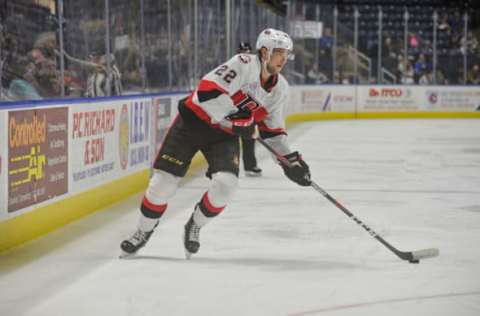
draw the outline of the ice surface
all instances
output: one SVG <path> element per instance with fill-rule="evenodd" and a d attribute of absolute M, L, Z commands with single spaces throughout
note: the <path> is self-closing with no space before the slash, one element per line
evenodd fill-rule
<path fill-rule="evenodd" d="M 400 260 L 312 188 L 303 188 L 289 182 L 263 149 L 258 149 L 264 176 L 260 178 L 241 178 L 239 191 L 224 213 L 202 230 L 200 253 L 189 261 L 185 261 L 181 240 L 183 226 L 209 182 L 203 176 L 185 183 L 171 203 L 166 218 L 147 245 L 135 259 L 119 260 L 119 243 L 133 232 L 137 221 L 137 207 L 141 199 L 139 195 L 0 256 L 0 315 L 70 316 L 83 315 L 354 315 L 480 315 L 480 163 L 480 120 L 363 120 L 359 121 L 333 121 L 301 124 L 291 131 L 292 148 L 299 150 L 309 164 L 316 182 L 394 246 L 405 252 L 438 246 L 441 255 L 414 265 Z"/>

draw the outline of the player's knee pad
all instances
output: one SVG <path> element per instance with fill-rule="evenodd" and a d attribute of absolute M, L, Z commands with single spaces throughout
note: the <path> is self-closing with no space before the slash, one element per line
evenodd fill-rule
<path fill-rule="evenodd" d="M 160 170 L 156 170 L 151 178 L 145 195 L 149 202 L 153 204 L 158 205 L 166 204 L 168 201 L 175 193 L 181 178 L 173 175 L 167 172 Z"/>
<path fill-rule="evenodd" d="M 208 197 L 210 201 L 214 206 L 221 207 L 226 205 L 231 199 L 236 191 L 238 184 L 238 180 L 237 176 L 232 173 L 226 172 L 218 172 L 212 175 L 212 181 L 208 191 Z"/>

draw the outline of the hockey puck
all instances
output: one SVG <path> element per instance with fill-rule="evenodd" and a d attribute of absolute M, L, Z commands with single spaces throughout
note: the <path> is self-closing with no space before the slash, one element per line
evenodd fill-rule
<path fill-rule="evenodd" d="M 409 261 L 411 263 L 413 263 L 418 264 L 419 262 L 419 260 L 417 260 L 414 259 Z"/>

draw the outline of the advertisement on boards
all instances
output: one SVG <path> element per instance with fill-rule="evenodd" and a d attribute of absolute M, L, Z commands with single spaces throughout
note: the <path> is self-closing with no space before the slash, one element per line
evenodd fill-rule
<path fill-rule="evenodd" d="M 321 86 L 303 87 L 297 91 L 299 91 L 298 99 L 293 101 L 300 105 L 300 112 L 353 112 L 355 109 L 355 88 L 344 86 L 326 86 Z"/>
<path fill-rule="evenodd" d="M 63 107 L 9 111 L 7 124 L 8 132 L 8 185 L 8 213 L 13 212 L 67 193 L 68 187 L 68 107 Z"/>
<path fill-rule="evenodd" d="M 76 192 L 90 187 L 94 187 L 100 183 L 112 173 L 114 168 L 114 154 L 116 147 L 115 135 L 116 129 L 116 117 L 118 110 L 116 106 L 105 103 L 100 105 L 94 104 L 77 104 L 71 107 L 70 115 L 71 125 L 70 139 L 71 147 L 71 169 L 70 178 L 72 192 Z"/>
<path fill-rule="evenodd" d="M 164 137 L 169 128 L 172 117 L 172 98 L 168 97 L 156 97 L 151 101 L 153 101 L 152 112 L 152 124 L 153 128 L 151 129 L 152 137 L 152 150 L 151 155 L 153 164 L 156 154 L 159 150 L 162 143 Z"/>
<path fill-rule="evenodd" d="M 418 87 L 406 86 L 360 86 L 357 90 L 358 103 L 357 108 L 359 112 L 414 112 L 420 110 L 420 97 L 421 91 L 418 90 Z"/>
<path fill-rule="evenodd" d="M 150 98 L 137 98 L 139 99 L 113 100 L 95 104 L 78 104 L 72 107 L 70 117 L 72 127 L 70 139 L 72 145 L 71 156 L 71 192 L 79 192 L 107 183 L 136 171 L 147 168 L 150 163 L 150 120 L 151 102 Z"/>
<path fill-rule="evenodd" d="M 0 135 L 0 221 L 7 215 L 7 201 L 6 190 L 7 184 L 6 165 L 7 149 L 6 151 L 7 145 L 7 133 L 3 132 Z M 6 117 L 6 111 L 0 111 L 0 126 L 7 126 Z"/>
<path fill-rule="evenodd" d="M 421 103 L 423 106 L 423 110 L 450 112 L 463 112 L 480 111 L 480 87 L 425 87 L 423 96 Z"/>
<path fill-rule="evenodd" d="M 128 171 L 128 173 L 144 169 L 150 166 L 151 156 L 151 143 L 150 145 L 152 125 L 151 120 L 152 113 L 151 98 L 143 99 L 130 100 L 122 105 L 119 136 L 120 159 L 121 169 Z M 127 152 L 128 154 L 127 160 L 124 159 Z M 128 132 L 128 137 L 124 134 Z"/>

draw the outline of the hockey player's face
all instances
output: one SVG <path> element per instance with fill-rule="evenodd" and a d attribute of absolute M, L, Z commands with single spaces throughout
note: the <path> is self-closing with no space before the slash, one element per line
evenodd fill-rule
<path fill-rule="evenodd" d="M 271 57 L 268 63 L 267 64 L 267 69 L 269 73 L 274 74 L 278 74 L 283 68 L 288 60 L 289 52 L 287 49 L 277 48 L 275 48 L 272 53 Z"/>

